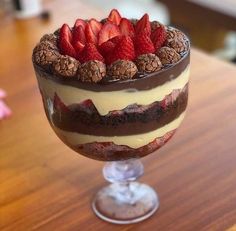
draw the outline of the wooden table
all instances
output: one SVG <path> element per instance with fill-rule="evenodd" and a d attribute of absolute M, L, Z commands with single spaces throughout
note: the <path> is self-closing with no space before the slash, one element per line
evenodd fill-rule
<path fill-rule="evenodd" d="M 52 21 L 46 24 L 37 19 L 23 22 L 2 21 L 5 27 L 0 27 L 0 86 L 8 91 L 9 95 L 7 101 L 13 111 L 13 116 L 9 119 L 0 122 L 0 231 L 17 231 L 40 230 L 46 231 L 111 230 L 150 230 L 173 231 L 221 231 L 232 227 L 236 222 L 236 144 L 235 140 L 236 134 L 236 67 L 213 58 L 193 49 L 192 53 L 190 97 L 188 111 L 185 121 L 175 136 L 167 145 L 157 152 L 143 159 L 146 171 L 141 181 L 148 183 L 158 191 L 161 202 L 160 209 L 153 217 L 141 223 L 127 226 L 112 225 L 102 221 L 95 216 L 90 207 L 91 200 L 96 191 L 106 184 L 101 174 L 102 162 L 95 161 L 78 155 L 62 144 L 50 128 L 43 111 L 41 100 L 31 62 L 31 52 L 34 45 L 43 32 L 55 29 L 68 17 L 69 22 L 73 21 L 76 16 L 86 17 L 89 13 L 95 17 L 104 15 L 98 10 L 94 10 L 90 7 L 74 1 L 54 11 Z M 51 8 L 57 3 L 51 2 L 47 7 Z"/>
<path fill-rule="evenodd" d="M 171 22 L 176 25 L 182 27 L 191 35 L 192 41 L 195 45 L 209 51 L 213 51 L 224 46 L 224 42 L 225 36 L 229 30 L 236 30 L 236 0 L 226 0 L 222 1 L 208 0 L 180 0 L 176 1 L 170 0 L 156 0 L 165 4 L 166 4 L 170 12 L 171 18 Z"/>

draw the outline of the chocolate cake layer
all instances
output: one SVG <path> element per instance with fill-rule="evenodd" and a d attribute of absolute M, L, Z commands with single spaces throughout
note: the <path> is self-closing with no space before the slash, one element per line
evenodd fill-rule
<path fill-rule="evenodd" d="M 117 145 L 112 142 L 97 142 L 74 146 L 70 145 L 63 137 L 60 137 L 62 141 L 75 151 L 81 154 L 90 158 L 102 161 L 116 161 L 128 159 L 133 158 L 140 158 L 152 153 L 162 147 L 174 134 L 176 130 L 172 130 L 164 135 L 165 136 L 159 137 L 157 138 L 148 144 L 139 148 L 135 149 L 124 145 Z"/>
<path fill-rule="evenodd" d="M 190 60 L 190 50 L 189 52 L 184 53 L 180 61 L 172 65 L 166 66 L 162 70 L 149 74 L 139 74 L 141 73 L 136 74 L 135 78 L 127 80 L 110 80 L 106 76 L 101 82 L 97 83 L 88 83 L 79 81 L 77 78 L 66 78 L 52 73 L 51 69 L 44 69 L 34 63 L 34 67 L 36 72 L 38 73 L 40 77 L 50 79 L 64 85 L 72 86 L 77 88 L 84 89 L 92 91 L 100 92 L 109 91 L 115 91 L 127 89 L 128 90 L 147 90 L 152 89 L 176 78 L 184 71 L 189 64 Z"/>
<path fill-rule="evenodd" d="M 155 102 L 147 106 L 137 105 L 131 105 L 124 109 L 119 111 L 114 111 L 105 116 L 101 116 L 91 101 L 88 101 L 83 104 L 77 104 L 71 105 L 67 108 L 64 106 L 60 108 L 54 103 L 54 113 L 49 116 L 55 126 L 63 130 L 83 134 L 107 136 L 117 136 L 137 134 L 144 133 L 155 130 L 169 123 L 179 116 L 183 112 L 184 112 L 187 106 L 188 92 L 188 86 L 185 86 L 185 88 L 181 90 L 176 90 L 171 94 L 165 97 L 165 99 L 160 102 Z M 178 97 L 173 99 L 173 95 L 177 95 Z M 59 103 L 63 106 L 63 101 Z M 46 108 L 46 112 L 49 113 L 47 110 Z"/>

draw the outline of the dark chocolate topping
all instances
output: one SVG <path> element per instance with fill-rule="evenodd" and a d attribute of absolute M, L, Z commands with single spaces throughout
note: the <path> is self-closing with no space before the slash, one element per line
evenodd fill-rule
<path fill-rule="evenodd" d="M 88 83 L 82 82 L 76 79 L 68 79 L 58 75 L 53 74 L 48 70 L 42 68 L 38 65 L 34 64 L 35 71 L 43 78 L 47 78 L 64 85 L 67 85 L 87 90 L 100 92 L 105 91 L 116 91 L 125 89 L 148 90 L 156 87 L 174 79 L 178 77 L 186 68 L 189 64 L 190 60 L 190 51 L 184 54 L 180 61 L 174 64 L 169 66 L 165 66 L 162 70 L 149 74 L 139 74 L 141 73 L 136 74 L 135 78 L 127 80 L 112 81 L 106 78 L 104 78 L 101 82 L 97 83 Z"/>

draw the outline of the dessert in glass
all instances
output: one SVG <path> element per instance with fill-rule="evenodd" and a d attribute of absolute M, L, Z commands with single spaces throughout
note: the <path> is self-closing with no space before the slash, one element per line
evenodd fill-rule
<path fill-rule="evenodd" d="M 111 183 L 99 191 L 93 200 L 92 207 L 97 216 L 109 222 L 120 224 L 127 224 L 141 221 L 151 216 L 157 209 L 159 205 L 159 200 L 155 191 L 150 186 L 134 181 L 143 174 L 143 167 L 140 158 L 153 153 L 167 142 L 173 135 L 183 120 L 187 106 L 189 73 L 190 49 L 189 39 L 178 29 L 163 25 L 157 21 L 150 21 L 147 13 L 138 20 L 123 18 L 117 10 L 113 9 L 107 18 L 100 21 L 93 18 L 89 20 L 77 19 L 73 27 L 69 27 L 66 23 L 54 33 L 44 35 L 33 51 L 33 63 L 47 118 L 56 135 L 69 147 L 80 154 L 96 160 L 107 161 L 103 169 L 104 178 Z"/>

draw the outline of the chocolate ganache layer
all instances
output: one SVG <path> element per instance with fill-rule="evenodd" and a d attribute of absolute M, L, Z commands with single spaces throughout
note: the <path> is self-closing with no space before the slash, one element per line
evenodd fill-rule
<path fill-rule="evenodd" d="M 169 65 L 164 66 L 162 70 L 148 74 L 137 73 L 134 78 L 126 80 L 112 80 L 106 77 L 98 83 L 91 83 L 83 82 L 79 81 L 76 77 L 70 78 L 66 78 L 57 74 L 53 73 L 50 67 L 46 68 L 41 67 L 34 62 L 34 67 L 38 77 L 49 79 L 61 84 L 64 85 L 72 86 L 76 88 L 99 92 L 114 91 L 124 90 L 127 89 L 127 91 L 138 90 L 147 90 L 152 89 L 158 86 L 160 86 L 176 78 L 186 69 L 189 64 L 190 60 L 190 49 L 186 52 L 182 53 L 181 58 L 177 63 Z"/>
<path fill-rule="evenodd" d="M 56 106 L 54 101 L 54 111 L 50 117 L 55 126 L 65 131 L 76 132 L 83 134 L 109 136 L 116 136 L 137 134 L 144 133 L 155 130 L 169 123 L 179 116 L 183 112 L 184 112 L 187 106 L 188 92 L 188 84 L 183 89 L 175 90 L 169 95 L 165 97 L 162 101 L 143 106 L 135 104 L 134 105 L 130 105 L 122 110 L 117 111 L 113 111 L 104 116 L 100 115 L 93 103 L 89 100 L 81 104 L 68 105 L 65 111 L 65 106 L 62 108 Z M 44 109 L 48 114 L 47 108 Z M 64 103 L 60 101 L 61 106 Z"/>

